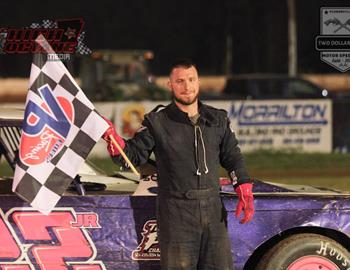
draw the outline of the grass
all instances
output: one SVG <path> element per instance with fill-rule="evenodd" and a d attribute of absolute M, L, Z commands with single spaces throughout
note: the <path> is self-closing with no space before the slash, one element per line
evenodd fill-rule
<path fill-rule="evenodd" d="M 266 180 L 274 182 L 274 181 L 289 184 L 308 184 L 316 186 L 328 187 L 350 191 L 350 154 L 332 153 L 333 154 L 310 153 L 311 154 L 293 152 L 271 151 L 259 151 L 257 152 L 244 154 L 247 166 L 251 176 L 256 179 Z M 105 159 L 93 158 L 89 158 L 96 166 L 108 174 L 113 174 L 114 171 L 119 170 L 118 166 L 112 162 L 110 158 Z M 0 162 L 0 175 L 12 176 L 12 172 L 8 165 Z M 227 176 L 226 170 L 221 169 L 221 176 Z"/>
<path fill-rule="evenodd" d="M 345 169 L 350 176 L 350 154 L 332 153 L 333 154 L 313 153 L 283 152 L 282 151 L 258 151 L 258 152 L 246 154 L 244 155 L 246 160 L 247 166 L 250 170 L 259 171 L 287 171 L 291 173 L 299 171 L 310 171 L 321 174 L 326 173 L 333 173 L 335 171 L 344 172 Z"/>
<path fill-rule="evenodd" d="M 333 154 L 315 153 L 303 153 L 275 151 L 261 151 L 253 153 L 245 154 L 246 163 L 252 178 L 265 180 L 273 182 L 278 182 L 288 184 L 303 184 L 336 189 L 350 191 L 350 154 L 332 153 Z"/>
<path fill-rule="evenodd" d="M 13 174 L 11 167 L 9 166 L 7 162 L 0 162 L 0 177 L 5 176 L 12 176 Z"/>

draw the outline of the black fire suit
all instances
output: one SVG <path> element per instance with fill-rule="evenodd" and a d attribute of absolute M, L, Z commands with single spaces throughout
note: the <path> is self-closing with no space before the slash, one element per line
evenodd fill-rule
<path fill-rule="evenodd" d="M 250 182 L 250 178 L 248 174 L 234 134 L 231 130 L 226 111 L 213 108 L 199 102 L 199 112 L 200 116 L 197 124 L 192 124 L 187 114 L 179 109 L 173 101 L 172 103 L 160 110 L 152 112 L 146 115 L 141 128 L 132 139 L 127 141 L 124 150 L 133 164 L 138 165 L 145 164 L 153 151 L 156 157 L 158 180 L 157 214 L 158 234 L 160 240 L 161 260 L 162 270 L 169 269 L 198 269 L 202 270 L 209 269 L 224 270 L 233 268 L 231 252 L 226 226 L 226 213 L 219 195 L 219 168 L 221 164 L 229 173 L 234 172 L 238 180 L 238 184 Z M 121 163 L 121 156 L 116 161 Z"/>

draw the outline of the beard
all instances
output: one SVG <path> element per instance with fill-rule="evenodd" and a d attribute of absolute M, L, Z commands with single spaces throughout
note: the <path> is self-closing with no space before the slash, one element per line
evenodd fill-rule
<path fill-rule="evenodd" d="M 181 104 L 186 106 L 191 105 L 198 101 L 199 92 L 198 94 L 197 92 L 197 95 L 190 99 L 184 99 L 180 97 L 177 97 L 173 92 L 172 94 L 172 98 L 177 102 Z"/>

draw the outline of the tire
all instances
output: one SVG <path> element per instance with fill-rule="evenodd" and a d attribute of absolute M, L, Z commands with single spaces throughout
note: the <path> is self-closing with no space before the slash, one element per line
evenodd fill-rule
<path fill-rule="evenodd" d="M 332 239 L 321 235 L 305 233 L 306 234 L 299 234 L 288 237 L 277 244 L 266 253 L 257 264 L 256 270 L 350 270 L 350 254 L 348 250 L 337 242 Z"/>

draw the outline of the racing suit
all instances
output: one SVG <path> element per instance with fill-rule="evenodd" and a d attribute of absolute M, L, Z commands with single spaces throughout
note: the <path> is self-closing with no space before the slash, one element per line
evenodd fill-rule
<path fill-rule="evenodd" d="M 229 173 L 234 172 L 238 180 L 237 185 L 251 181 L 234 134 L 231 130 L 226 111 L 213 108 L 199 102 L 199 118 L 196 124 L 192 124 L 186 112 L 181 111 L 174 102 L 160 110 L 146 114 L 141 128 L 132 139 L 127 141 L 124 150 L 133 164 L 138 165 L 145 164 L 153 151 L 156 157 L 158 180 L 157 215 L 158 234 L 160 243 L 162 270 L 169 269 L 214 269 L 218 270 L 233 269 L 231 250 L 226 227 L 226 213 L 219 195 L 219 168 L 221 164 Z M 115 161 L 121 163 L 123 159 L 119 156 Z"/>

